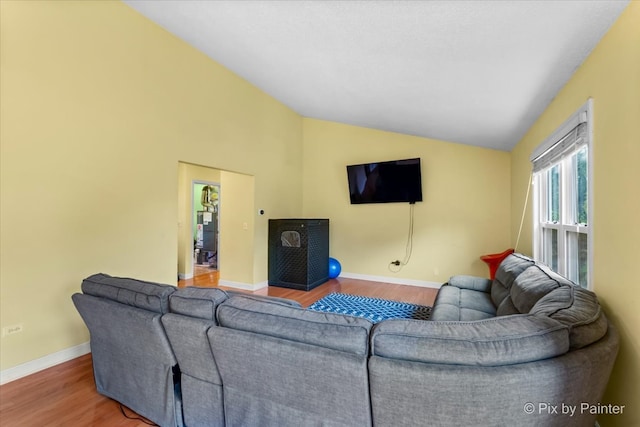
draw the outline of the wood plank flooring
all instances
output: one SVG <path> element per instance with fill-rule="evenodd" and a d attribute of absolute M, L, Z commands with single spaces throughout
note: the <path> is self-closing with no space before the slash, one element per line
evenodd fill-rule
<path fill-rule="evenodd" d="M 141 427 L 148 425 L 142 421 L 129 419 L 122 414 L 118 403 L 96 392 L 91 362 L 91 354 L 70 361 L 0 386 L 0 427 L 15 427 L 55 426 L 74 427 Z M 338 292 L 414 303 L 424 305 L 432 305 L 437 293 L 437 289 L 341 278 L 336 278 L 308 292 L 276 287 L 268 287 L 252 293 L 293 299 L 306 307 L 331 292 Z M 180 281 L 178 286 L 217 286 L 217 275 L 207 275 L 184 281 Z M 132 411 L 125 409 L 127 415 L 137 417 Z"/>
<path fill-rule="evenodd" d="M 379 298 L 430 306 L 432 306 L 438 290 L 434 288 L 420 287 L 406 285 L 367 281 L 339 277 L 335 279 L 331 279 L 325 283 L 309 291 L 304 291 L 271 286 L 249 293 L 293 299 L 299 302 L 303 307 L 307 307 L 319 299 L 330 293 L 335 292 Z M 193 279 L 178 281 L 178 287 L 190 286 L 209 287 L 217 287 L 221 289 L 239 291 L 239 290 L 218 285 L 218 276 L 214 274 L 195 276 Z"/>
<path fill-rule="evenodd" d="M 97 393 L 93 376 L 91 355 L 89 354 L 0 386 L 0 427 L 68 426 L 75 427 L 137 427 L 148 426 L 143 421 L 128 419 L 122 415 L 118 402 Z M 126 411 L 131 416 L 139 417 L 134 412 Z"/>

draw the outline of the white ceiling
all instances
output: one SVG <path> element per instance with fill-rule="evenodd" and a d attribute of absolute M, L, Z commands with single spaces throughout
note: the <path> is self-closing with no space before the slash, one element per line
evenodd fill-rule
<path fill-rule="evenodd" d="M 508 1 L 259 1 L 124 0 L 128 5 L 291 108 L 302 116 L 508 151 L 515 145 L 588 55 L 626 6 L 629 0 Z"/>

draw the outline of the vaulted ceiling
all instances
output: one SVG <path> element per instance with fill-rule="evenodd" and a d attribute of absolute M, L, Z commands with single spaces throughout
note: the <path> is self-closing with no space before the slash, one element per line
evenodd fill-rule
<path fill-rule="evenodd" d="M 124 0 L 128 5 L 291 108 L 302 116 L 508 151 L 516 144 L 588 55 L 627 5 L 628 0 L 515 1 L 252 1 Z"/>

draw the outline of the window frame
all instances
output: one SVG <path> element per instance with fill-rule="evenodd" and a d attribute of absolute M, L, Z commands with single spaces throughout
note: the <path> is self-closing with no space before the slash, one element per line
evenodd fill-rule
<path fill-rule="evenodd" d="M 533 178 L 532 182 L 534 191 L 533 212 L 533 228 L 532 235 L 534 258 L 545 263 L 545 230 L 557 230 L 557 266 L 549 265 L 552 269 L 578 283 L 578 278 L 569 269 L 574 266 L 569 263 L 571 256 L 568 250 L 572 243 L 569 233 L 585 234 L 587 238 L 587 279 L 586 288 L 592 291 L 594 278 L 593 257 L 594 228 L 593 203 L 594 199 L 593 158 L 593 101 L 590 99 L 571 116 L 534 150 L 531 159 L 533 161 L 552 147 L 580 123 L 586 122 L 586 144 L 575 145 L 570 149 L 538 171 L 533 172 Z M 576 159 L 579 152 L 585 148 L 587 152 L 587 223 L 578 223 L 579 210 L 577 195 L 577 163 Z M 548 190 L 549 184 L 548 171 L 559 164 L 559 216 L 557 222 L 547 220 L 550 194 Z"/>

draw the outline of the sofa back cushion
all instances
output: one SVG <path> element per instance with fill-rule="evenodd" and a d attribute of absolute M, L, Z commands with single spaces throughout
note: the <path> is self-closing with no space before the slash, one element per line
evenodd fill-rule
<path fill-rule="evenodd" d="M 163 314 L 169 312 L 169 297 L 176 289 L 174 286 L 128 278 L 113 277 L 102 273 L 98 273 L 84 279 L 81 285 L 82 293 L 111 300 L 127 305 Z"/>
<path fill-rule="evenodd" d="M 493 303 L 497 309 L 497 315 L 513 314 L 517 312 L 508 310 L 509 303 L 504 301 L 509 298 L 509 291 L 515 280 L 521 273 L 531 266 L 535 264 L 535 260 L 518 253 L 514 253 L 505 258 L 500 265 L 496 273 L 496 276 L 491 286 L 491 298 Z M 503 303 L 507 304 L 501 309 Z"/>
<path fill-rule="evenodd" d="M 493 366 L 508 365 L 533 361 L 554 357 L 566 353 L 569 348 L 568 327 L 554 320 L 544 316 L 524 315 L 513 315 L 475 321 L 430 321 L 426 322 L 402 319 L 387 320 L 377 324 L 372 333 L 371 344 L 371 355 L 417 362 L 458 365 Z"/>
<path fill-rule="evenodd" d="M 324 313 L 304 310 L 278 301 L 263 300 L 242 296 L 234 296 L 218 307 L 218 320 L 221 326 L 308 344 L 327 347 L 336 350 L 364 355 L 368 354 L 368 338 L 372 323 L 367 320 L 361 318 L 331 313 Z"/>
<path fill-rule="evenodd" d="M 178 289 L 169 297 L 169 308 L 171 313 L 210 320 L 217 324 L 216 315 L 216 310 L 219 304 L 228 299 L 227 293 L 221 289 L 215 288 L 186 287 Z"/>
<path fill-rule="evenodd" d="M 510 289 L 509 295 L 502 306 L 515 309 L 517 313 L 529 313 L 532 307 L 543 297 L 549 293 L 563 286 L 573 286 L 572 282 L 554 272 L 548 266 L 541 264 L 535 264 L 522 272 L 515 280 Z"/>
<path fill-rule="evenodd" d="M 594 293 L 578 286 L 572 285 L 568 286 L 562 286 L 539 299 L 529 312 L 538 316 L 546 316 L 559 322 L 569 327 L 569 333 L 570 345 L 572 349 L 581 348 L 600 340 L 607 333 L 608 322 Z"/>

